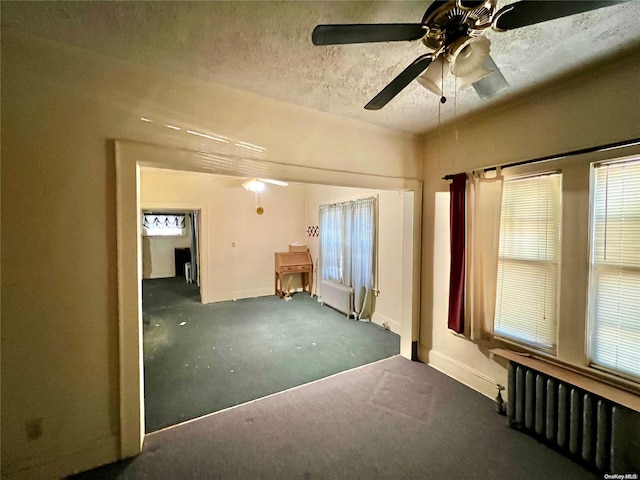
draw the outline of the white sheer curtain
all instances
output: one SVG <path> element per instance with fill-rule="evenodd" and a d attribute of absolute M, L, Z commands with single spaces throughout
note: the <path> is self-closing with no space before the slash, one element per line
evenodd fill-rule
<path fill-rule="evenodd" d="M 495 178 L 485 178 L 484 173 L 469 175 L 467 182 L 467 246 L 465 308 L 466 327 L 465 334 L 475 340 L 491 340 L 493 333 L 493 325 L 495 309 L 498 268 L 500 225 L 502 194 L 504 180 L 499 169 Z"/>
<path fill-rule="evenodd" d="M 360 318 L 369 318 L 370 312 L 368 306 L 374 281 L 375 218 L 375 198 L 371 197 L 344 204 L 345 220 L 345 253 L 344 284 L 354 287 L 354 307 Z"/>
<path fill-rule="evenodd" d="M 341 205 L 321 205 L 319 222 L 320 232 L 320 267 L 322 280 L 331 280 L 343 284 L 343 215 Z"/>
<path fill-rule="evenodd" d="M 375 271 L 375 240 L 376 197 L 371 197 L 337 204 L 325 205 L 320 205 L 320 256 L 321 280 L 331 280 L 354 288 L 354 308 L 360 318 L 369 318 L 371 313 L 371 302 Z"/>

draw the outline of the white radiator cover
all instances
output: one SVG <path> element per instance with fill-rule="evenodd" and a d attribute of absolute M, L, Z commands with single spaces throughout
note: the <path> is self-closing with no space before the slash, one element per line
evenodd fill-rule
<path fill-rule="evenodd" d="M 321 302 L 341 312 L 346 314 L 348 319 L 353 314 L 354 290 L 352 287 L 346 286 L 330 280 L 323 280 L 321 283 Z"/>

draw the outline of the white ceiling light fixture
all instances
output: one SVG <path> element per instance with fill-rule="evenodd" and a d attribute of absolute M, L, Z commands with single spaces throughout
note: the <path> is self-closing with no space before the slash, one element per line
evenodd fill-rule
<path fill-rule="evenodd" d="M 283 187 L 289 186 L 287 182 L 263 178 L 251 178 L 242 183 L 242 185 L 246 190 L 254 192 L 262 192 L 265 188 L 265 184 L 271 184 Z"/>
<path fill-rule="evenodd" d="M 441 86 L 442 82 L 443 66 L 443 61 L 442 57 L 439 57 L 431 63 L 431 67 L 426 70 L 423 74 L 417 77 L 417 80 L 419 84 L 441 98 L 442 96 L 442 90 Z"/>
<path fill-rule="evenodd" d="M 492 56 L 488 56 L 485 61 L 483 66 L 487 70 L 487 74 L 479 80 L 472 83 L 472 85 L 476 92 L 482 100 L 486 100 L 496 95 L 509 88 L 509 84 L 491 57 Z"/>
<path fill-rule="evenodd" d="M 454 76 L 459 77 L 462 81 L 462 86 L 468 86 L 480 80 L 490 73 L 488 69 L 484 67 L 484 63 L 489 56 L 490 50 L 490 41 L 485 37 L 476 37 L 464 36 L 457 40 L 449 47 L 448 56 L 450 66 L 449 70 Z"/>
<path fill-rule="evenodd" d="M 257 179 L 253 178 L 248 180 L 243 183 L 242 182 L 243 189 L 244 188 L 249 191 L 255 192 L 259 192 L 263 191 L 265 187 L 264 183 Z"/>

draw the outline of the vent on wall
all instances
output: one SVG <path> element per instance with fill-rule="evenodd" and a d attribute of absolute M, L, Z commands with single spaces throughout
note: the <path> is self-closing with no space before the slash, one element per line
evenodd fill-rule
<path fill-rule="evenodd" d="M 592 469 L 602 472 L 640 472 L 640 413 L 634 411 L 525 366 L 510 361 L 508 371 L 509 387 L 507 411 L 509 426 L 526 432 Z"/>

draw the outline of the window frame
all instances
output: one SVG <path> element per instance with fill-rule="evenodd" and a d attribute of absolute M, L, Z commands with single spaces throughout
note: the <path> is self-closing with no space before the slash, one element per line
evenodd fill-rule
<path fill-rule="evenodd" d="M 373 256 L 371 268 L 374 279 L 373 286 L 375 291 L 377 288 L 377 276 L 378 252 L 377 244 L 378 240 L 378 217 L 379 199 L 377 195 L 371 196 L 372 195 L 338 202 L 320 204 L 318 217 L 320 230 L 318 252 L 321 260 L 319 263 L 320 274 L 319 272 L 320 281 L 328 280 L 343 284 L 345 280 L 345 250 L 352 247 L 348 232 L 352 227 L 347 224 L 354 219 L 347 218 L 345 210 L 347 206 L 369 199 L 373 199 L 373 218 L 370 227 L 372 231 L 372 240 L 371 247 Z M 339 237 L 340 245 L 335 244 L 339 247 L 339 265 L 330 265 L 330 271 L 327 272 L 323 265 L 323 250 L 327 247 L 324 243 L 325 233 L 325 227 L 321 224 L 323 215 L 321 210 L 326 207 L 338 209 L 341 221 L 339 223 Z M 362 248 L 355 249 L 357 253 L 354 258 L 361 259 L 362 255 Z M 337 278 L 333 275 L 337 273 Z"/>
<path fill-rule="evenodd" d="M 509 257 L 501 258 L 498 253 L 498 273 L 497 282 L 500 275 L 500 262 L 538 266 L 541 271 L 556 269 L 556 276 L 552 279 L 553 283 L 552 288 L 555 293 L 555 297 L 553 302 L 555 319 L 554 343 L 548 347 L 542 344 L 538 344 L 521 339 L 514 335 L 510 336 L 496 332 L 496 324 L 498 309 L 497 304 L 493 324 L 493 337 L 498 341 L 514 345 L 537 354 L 547 355 L 554 358 L 557 354 L 560 337 L 559 335 L 561 312 L 560 305 L 561 299 L 563 234 L 564 224 L 563 220 L 564 208 L 563 200 L 564 190 L 564 174 L 562 169 L 545 169 L 539 171 L 524 173 L 504 174 L 504 181 L 503 196 L 508 182 L 519 181 L 555 175 L 559 175 L 559 199 L 558 212 L 559 216 L 558 223 L 557 256 L 556 261 L 544 260 L 531 260 Z M 498 283 L 496 287 L 496 304 L 500 295 Z M 501 214 L 501 230 L 502 228 L 502 212 Z"/>
<path fill-rule="evenodd" d="M 584 350 L 586 367 L 615 378 L 625 380 L 640 385 L 640 375 L 636 376 L 605 365 L 597 364 L 594 358 L 595 312 L 597 298 L 595 292 L 596 277 L 601 277 L 604 272 L 625 270 L 638 271 L 640 267 L 616 264 L 599 264 L 595 263 L 596 237 L 596 180 L 598 168 L 602 168 L 606 165 L 621 165 L 627 163 L 640 163 L 640 156 L 606 159 L 589 163 L 589 220 L 588 239 L 589 243 L 588 260 L 589 267 L 586 297 L 586 325 L 585 346 Z"/>
<path fill-rule="evenodd" d="M 495 338 L 489 347 L 502 347 L 534 357 L 554 365 L 581 373 L 599 382 L 607 383 L 640 395 L 640 381 L 590 366 L 588 352 L 589 333 L 588 310 L 591 203 L 590 187 L 591 183 L 591 165 L 594 163 L 631 160 L 640 156 L 640 142 L 633 145 L 553 159 L 539 163 L 529 163 L 501 169 L 505 177 L 532 175 L 552 170 L 563 170 L 562 192 L 563 196 L 562 217 L 562 232 L 558 329 L 558 339 L 556 355 L 552 355 L 509 340 Z"/>

